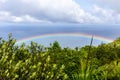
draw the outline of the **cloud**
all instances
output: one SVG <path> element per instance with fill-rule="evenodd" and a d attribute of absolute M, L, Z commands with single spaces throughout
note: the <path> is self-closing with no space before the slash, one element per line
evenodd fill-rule
<path fill-rule="evenodd" d="M 1 10 L 1 6 L 3 5 L 4 2 L 5 4 L 6 0 L 0 0 L 0 8 Z"/>
<path fill-rule="evenodd" d="M 23 15 L 25 16 L 16 17 L 18 16 L 13 16 L 13 22 L 29 22 L 42 23 L 52 23 L 49 21 L 43 20 L 39 20 L 32 17 L 28 15 Z"/>
<path fill-rule="evenodd" d="M 90 11 L 86 11 L 74 0 L 0 0 L 0 21 L 5 22 L 34 22 L 51 23 L 96 23 L 94 24 L 99 23 L 119 23 L 120 19 L 120 14 L 114 10 L 112 9 L 105 9 L 96 5 L 94 5 L 91 9 L 91 13 Z"/>
<path fill-rule="evenodd" d="M 10 22 L 12 19 L 12 17 L 10 13 L 5 11 L 0 11 L 0 21 L 5 22 L 3 21 L 8 22 Z"/>
<path fill-rule="evenodd" d="M 28 15 L 20 16 L 15 16 L 10 13 L 11 12 L 4 11 L 0 11 L 0 21 L 3 22 L 34 22 L 47 23 L 51 23 L 51 22 L 43 20 L 38 20 Z"/>
<path fill-rule="evenodd" d="M 93 8 L 93 14 L 94 16 L 98 16 L 100 19 L 102 23 L 107 22 L 114 21 L 114 16 L 113 18 L 114 11 L 110 9 L 108 10 L 107 8 L 107 10 L 97 6 L 98 5 L 94 5 Z"/>
<path fill-rule="evenodd" d="M 120 0 L 93 0 L 99 2 L 105 5 L 105 4 L 110 5 L 114 5 L 112 6 L 119 5 L 120 6 L 119 4 L 120 2 Z"/>
<path fill-rule="evenodd" d="M 101 21 L 101 23 L 110 23 L 113 24 L 111 23 L 116 24 L 116 23 L 119 24 L 120 22 L 120 13 L 119 13 L 112 9 L 105 9 L 100 7 L 96 5 L 93 6 L 93 11 L 92 12 L 94 16 L 98 16 Z"/>
<path fill-rule="evenodd" d="M 120 0 L 91 0 L 94 2 L 97 4 L 98 4 L 104 7 L 104 6 L 108 6 L 107 7 L 112 9 L 118 12 L 120 12 Z"/>
<path fill-rule="evenodd" d="M 10 12 L 12 15 L 17 16 L 23 16 L 28 15 L 35 18 L 33 19 L 36 20 L 42 20 L 54 22 L 68 22 L 72 23 L 70 22 L 77 23 L 90 23 L 92 21 L 96 22 L 98 19 L 82 9 L 78 3 L 77 3 L 73 0 L 34 0 L 36 1 L 32 0 L 7 0 L 3 3 L 2 7 L 2 11 L 3 10 Z M 19 18 L 17 18 L 18 22 L 22 20 Z"/>

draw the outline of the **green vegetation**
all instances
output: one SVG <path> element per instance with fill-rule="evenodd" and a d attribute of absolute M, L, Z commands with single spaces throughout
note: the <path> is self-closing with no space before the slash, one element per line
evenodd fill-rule
<path fill-rule="evenodd" d="M 15 45 L 16 41 L 11 35 L 9 35 L 8 40 L 0 39 L 0 80 L 120 80 L 120 38 L 119 38 L 114 41 L 110 43 L 106 44 L 103 43 L 96 47 L 97 46 L 90 46 L 88 45 L 81 48 L 76 47 L 75 49 L 67 48 L 61 48 L 58 42 L 56 40 L 54 43 L 50 44 L 50 47 L 45 47 L 36 43 L 32 42 L 31 43 L 30 45 L 22 44 L 18 46 L 19 45 Z"/>

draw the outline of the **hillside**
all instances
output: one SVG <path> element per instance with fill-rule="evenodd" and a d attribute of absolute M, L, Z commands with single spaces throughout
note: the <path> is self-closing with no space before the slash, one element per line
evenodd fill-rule
<path fill-rule="evenodd" d="M 24 43 L 19 46 L 14 44 L 16 43 L 16 41 L 10 34 L 8 37 L 8 40 L 0 39 L 0 80 L 120 80 L 120 38 L 118 38 L 112 42 L 107 44 L 103 43 L 102 43 L 98 46 L 91 46 L 87 45 L 81 48 L 77 47 L 74 49 L 68 48 L 61 48 L 61 47 L 57 41 L 54 41 L 56 42 L 50 44 L 50 47 L 45 47 L 39 44 L 33 42 L 29 45 L 24 44 Z"/>

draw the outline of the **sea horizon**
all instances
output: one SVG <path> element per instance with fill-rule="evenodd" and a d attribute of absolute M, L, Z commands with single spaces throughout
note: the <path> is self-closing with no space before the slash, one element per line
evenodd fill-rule
<path fill-rule="evenodd" d="M 113 40 L 114 40 L 120 36 L 119 27 L 119 25 L 111 25 L 107 24 L 103 25 L 87 24 L 56 24 L 40 24 L 36 23 L 32 24 L 33 23 L 29 24 L 28 23 L 24 24 L 16 23 L 17 24 L 11 23 L 12 24 L 8 23 L 10 24 L 4 24 L 0 26 L 0 31 L 1 29 L 0 36 L 6 39 L 7 39 L 7 35 L 10 33 L 12 33 L 13 37 L 14 38 L 18 41 L 24 42 L 28 44 L 29 42 L 34 41 L 45 46 L 49 46 L 49 44 L 55 42 L 53 41 L 58 41 L 61 45 L 63 47 L 68 47 L 73 48 L 77 46 L 79 47 L 87 45 L 89 45 L 91 39 L 89 39 L 93 36 L 95 37 L 93 45 L 97 46 L 103 42 L 103 43 L 107 43 L 111 42 L 109 40 Z M 105 38 L 109 41 L 103 39 L 103 40 L 99 38 L 97 39 L 96 40 L 96 36 L 103 38 Z M 43 36 L 39 38 L 39 37 L 34 39 L 34 38 L 31 37 L 35 37 L 36 36 Z M 69 36 L 65 35 L 63 34 L 69 34 Z M 78 44 L 83 43 L 80 45 Z M 86 36 L 89 35 L 89 37 Z M 70 35 L 73 34 L 75 35 Z M 23 40 L 26 39 L 28 40 Z M 76 36 L 77 35 L 79 36 Z M 45 37 L 46 36 L 48 37 Z M 75 38 L 72 38 L 73 37 Z"/>

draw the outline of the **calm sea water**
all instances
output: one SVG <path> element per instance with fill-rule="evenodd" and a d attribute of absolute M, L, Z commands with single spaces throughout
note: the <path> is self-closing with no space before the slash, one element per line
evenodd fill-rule
<path fill-rule="evenodd" d="M 29 37 L 40 35 L 46 34 L 50 34 L 65 33 L 79 33 L 93 35 L 99 36 L 112 39 L 115 39 L 120 36 L 120 25 L 88 25 L 72 24 L 1 24 L 0 27 L 0 37 L 2 37 L 6 39 L 8 34 L 11 33 L 13 34 L 13 37 L 17 39 L 17 40 L 22 39 Z M 71 36 L 67 37 L 65 36 L 61 37 L 57 37 L 57 36 L 55 37 L 51 37 L 43 38 L 45 37 L 38 39 L 34 40 L 34 41 L 46 46 L 49 46 L 49 44 L 57 40 L 59 43 L 60 41 L 61 46 L 64 47 L 69 47 L 73 48 L 77 46 L 81 46 L 88 45 L 90 42 L 90 38 L 82 37 L 72 37 L 74 36 L 70 37 Z M 94 41 L 93 45 L 97 45 L 101 43 L 103 41 L 98 40 L 94 40 Z"/>

